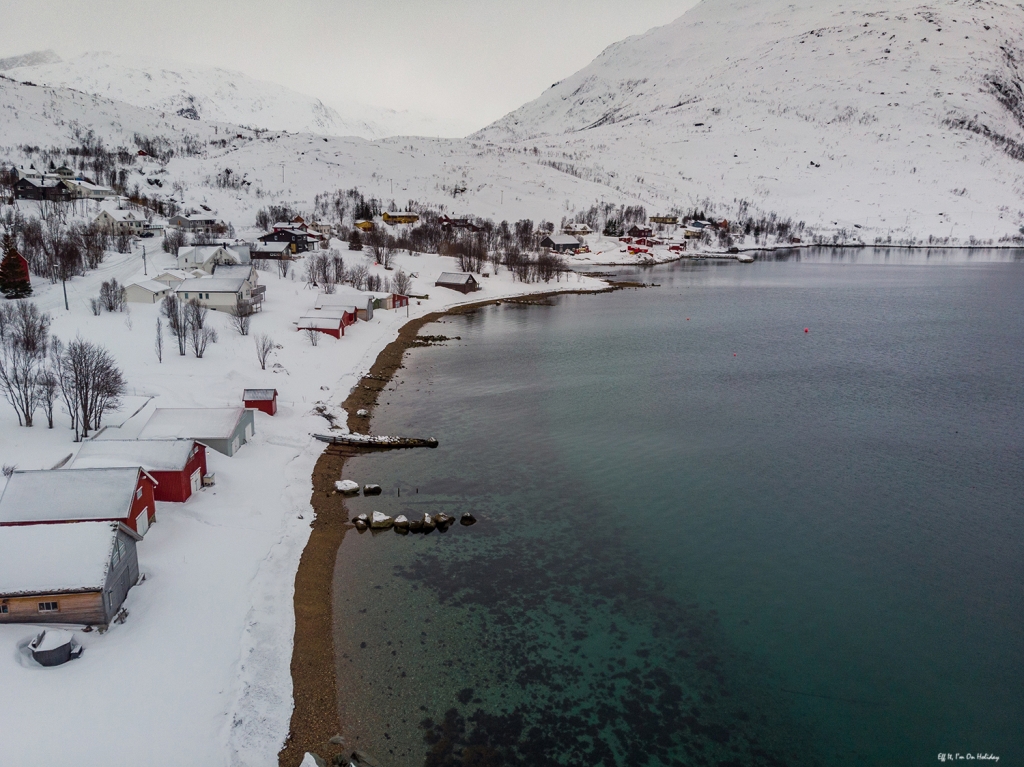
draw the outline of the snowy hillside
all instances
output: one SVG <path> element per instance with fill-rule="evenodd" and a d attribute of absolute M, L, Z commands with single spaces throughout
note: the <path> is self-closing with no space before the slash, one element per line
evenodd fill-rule
<path fill-rule="evenodd" d="M 812 0 L 705 0 L 676 21 L 608 47 L 592 64 L 470 138 L 541 149 L 560 169 L 638 195 L 662 207 L 713 202 L 724 212 L 736 200 L 827 227 L 860 226 L 877 235 L 908 233 L 985 238 L 1018 232 L 1024 213 L 1024 5 L 996 0 L 961 1 L 861 0 L 840 3 Z"/>
<path fill-rule="evenodd" d="M 182 64 L 142 62 L 106 52 L 87 53 L 65 61 L 49 51 L 5 60 L 0 65 L 5 75 L 17 80 L 73 89 L 195 120 L 232 123 L 259 128 L 331 135 L 351 135 L 374 138 L 392 134 L 392 126 L 375 120 L 375 115 L 390 121 L 393 116 L 382 110 L 353 105 L 346 117 L 314 97 L 299 93 L 277 84 L 254 79 L 240 72 L 217 68 L 197 68 Z"/>

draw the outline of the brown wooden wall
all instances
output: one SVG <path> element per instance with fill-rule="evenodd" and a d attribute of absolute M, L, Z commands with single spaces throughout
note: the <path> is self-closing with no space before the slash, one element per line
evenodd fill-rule
<path fill-rule="evenodd" d="M 11 597 L 4 600 L 8 608 L 8 613 L 0 613 L 0 623 L 63 623 L 89 625 L 106 624 L 106 620 L 101 591 L 76 594 L 52 595 L 44 595 L 28 597 Z M 39 602 L 58 602 L 59 610 L 55 612 L 39 612 L 38 607 Z"/>

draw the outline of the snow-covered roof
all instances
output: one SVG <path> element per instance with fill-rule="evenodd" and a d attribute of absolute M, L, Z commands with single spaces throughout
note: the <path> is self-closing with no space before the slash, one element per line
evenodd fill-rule
<path fill-rule="evenodd" d="M 83 520 L 128 519 L 142 464 L 135 462 L 134 466 L 118 468 L 82 468 L 51 470 L 17 471 L 12 474 L 0 499 L 0 524 Z"/>
<path fill-rule="evenodd" d="M 290 244 L 286 242 L 257 242 L 252 246 L 251 251 L 253 253 L 258 253 L 262 252 L 271 253 L 282 253 L 290 248 Z"/>
<path fill-rule="evenodd" d="M 298 322 L 299 329 L 339 329 L 343 323 L 343 319 L 333 313 L 318 313 L 314 315 L 306 315 L 300 318 Z"/>
<path fill-rule="evenodd" d="M 169 281 L 182 282 L 190 277 L 190 273 L 183 270 L 173 269 L 166 270 L 155 277 L 154 280 L 161 282 Z"/>
<path fill-rule="evenodd" d="M 236 278 L 249 279 L 252 275 L 254 267 L 250 264 L 225 264 L 214 267 L 214 277 L 219 278 Z"/>
<path fill-rule="evenodd" d="M 366 307 L 374 298 L 372 294 L 361 291 L 345 286 L 337 286 L 334 294 L 318 294 L 314 305 L 316 309 L 358 306 Z"/>
<path fill-rule="evenodd" d="M 151 418 L 139 433 L 140 440 L 193 439 L 225 439 L 230 438 L 245 413 L 245 408 L 157 408 Z"/>
<path fill-rule="evenodd" d="M 145 280 L 131 283 L 130 283 L 128 287 L 137 287 L 155 294 L 165 292 L 169 290 L 170 286 L 165 283 L 154 280 Z"/>
<path fill-rule="evenodd" d="M 239 293 L 247 282 L 247 277 L 201 277 L 187 279 L 175 287 L 175 292 Z"/>
<path fill-rule="evenodd" d="M 107 210 L 106 213 L 115 220 L 121 222 L 138 222 L 145 221 L 145 217 L 130 210 Z"/>
<path fill-rule="evenodd" d="M 185 467 L 192 453 L 195 442 L 191 439 L 169 439 L 165 440 L 91 440 L 84 442 L 71 465 L 73 469 L 86 468 L 103 468 L 133 466 L 142 466 L 147 472 L 160 471 L 180 471 Z"/>
<path fill-rule="evenodd" d="M 104 586 L 118 527 L 118 523 L 104 522 L 79 522 L 71 524 L 0 527 L 0 595 L 7 596 L 98 590 Z"/>
<path fill-rule="evenodd" d="M 243 394 L 243 399 L 246 401 L 269 401 L 274 399 L 277 395 L 276 389 L 244 389 Z"/>
<path fill-rule="evenodd" d="M 466 284 L 472 280 L 475 281 L 471 274 L 467 273 L 462 273 L 444 272 L 439 277 L 437 281 L 439 283 L 454 284 Z"/>

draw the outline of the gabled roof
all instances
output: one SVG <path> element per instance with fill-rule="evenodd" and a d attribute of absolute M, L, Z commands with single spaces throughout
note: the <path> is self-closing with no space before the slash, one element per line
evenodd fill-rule
<path fill-rule="evenodd" d="M 137 287 L 154 294 L 158 294 L 170 290 L 170 286 L 168 284 L 154 280 L 144 280 L 128 284 L 128 287 Z"/>
<path fill-rule="evenodd" d="M 306 315 L 300 318 L 297 324 L 300 330 L 309 329 L 340 329 L 344 321 L 340 313 L 328 312 L 323 313 L 318 312 L 311 315 Z M 352 313 L 356 309 L 352 306 Z"/>
<path fill-rule="evenodd" d="M 335 289 L 335 293 L 331 294 L 319 293 L 314 304 L 316 310 L 329 308 L 348 307 L 356 306 L 364 309 L 374 300 L 374 296 L 370 293 L 359 291 L 348 286 L 338 285 Z"/>
<path fill-rule="evenodd" d="M 105 213 L 115 220 L 121 222 L 145 222 L 145 217 L 130 210 L 107 210 L 100 213 Z"/>
<path fill-rule="evenodd" d="M 0 527 L 0 593 L 3 597 L 33 594 L 49 594 L 101 590 L 104 585 L 119 528 L 138 541 L 139 537 L 117 522 L 79 522 L 72 524 Z"/>
<path fill-rule="evenodd" d="M 251 253 L 259 253 L 263 252 L 272 253 L 281 253 L 291 248 L 288 242 L 258 242 L 253 245 L 251 249 Z"/>
<path fill-rule="evenodd" d="M 551 234 L 543 239 L 550 241 L 553 245 L 568 245 L 574 247 L 578 247 L 580 244 L 576 237 L 568 234 Z"/>
<path fill-rule="evenodd" d="M 276 389 L 244 389 L 243 394 L 243 400 L 248 401 L 269 401 L 274 399 L 277 395 Z"/>
<path fill-rule="evenodd" d="M 138 484 L 141 464 L 128 467 L 111 468 L 14 471 L 0 499 L 0 524 L 69 521 L 128 519 L 135 491 Z"/>
<path fill-rule="evenodd" d="M 147 472 L 160 471 L 180 471 L 184 469 L 192 453 L 195 443 L 193 439 L 170 439 L 166 440 L 90 440 L 83 443 L 71 466 L 76 469 L 83 468 L 105 468 L 131 466 L 142 466 Z"/>
<path fill-rule="evenodd" d="M 227 439 L 231 437 L 246 412 L 244 408 L 157 408 L 153 415 L 139 433 L 140 440 L 193 439 L 201 441 L 205 439 Z"/>
<path fill-rule="evenodd" d="M 475 282 L 475 278 L 469 273 L 459 273 L 445 272 L 440 275 L 436 283 L 453 284 L 457 284 L 459 285 L 466 284 L 472 281 Z"/>

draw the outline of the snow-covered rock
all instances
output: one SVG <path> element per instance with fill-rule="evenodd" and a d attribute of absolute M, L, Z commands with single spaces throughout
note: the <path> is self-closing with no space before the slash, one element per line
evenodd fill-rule
<path fill-rule="evenodd" d="M 336 491 L 345 494 L 357 494 L 360 488 L 358 483 L 351 480 L 342 480 L 334 482 Z"/>
<path fill-rule="evenodd" d="M 370 520 L 370 526 L 374 529 L 385 529 L 391 527 L 394 521 L 391 517 L 378 511 L 373 511 Z"/>

